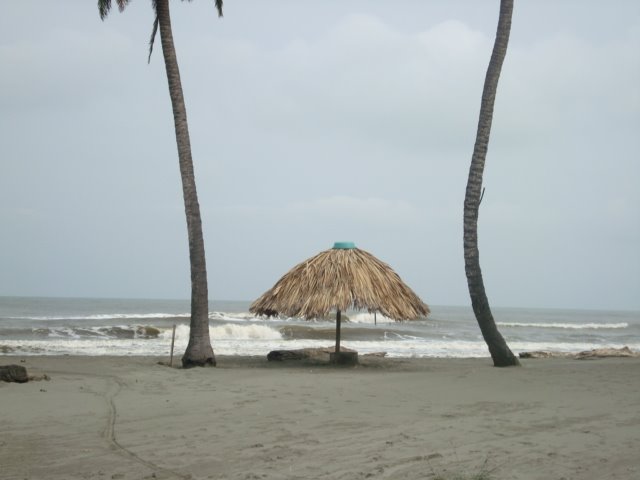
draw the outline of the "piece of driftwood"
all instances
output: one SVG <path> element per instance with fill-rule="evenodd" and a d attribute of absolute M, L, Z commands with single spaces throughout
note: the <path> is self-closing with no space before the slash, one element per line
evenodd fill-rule
<path fill-rule="evenodd" d="M 269 352 L 267 356 L 267 361 L 275 361 L 296 360 L 300 360 L 304 359 L 308 357 L 303 350 L 275 350 Z"/>
<path fill-rule="evenodd" d="M 626 346 L 618 349 L 614 348 L 606 348 L 594 349 L 577 353 L 556 352 L 548 351 L 543 351 L 521 352 L 519 355 L 520 358 L 563 358 L 588 359 L 614 357 L 640 357 L 640 352 L 635 352 Z"/>
<path fill-rule="evenodd" d="M 618 357 L 640 357 L 640 352 L 636 352 L 632 351 L 629 347 L 626 346 L 619 349 L 613 348 L 603 348 L 580 352 L 576 354 L 575 358 L 580 359 L 595 358 Z"/>
<path fill-rule="evenodd" d="M 532 351 L 528 352 L 520 352 L 519 355 L 520 358 L 528 359 L 547 358 L 571 358 L 576 354 L 562 352 L 542 351 Z"/>
<path fill-rule="evenodd" d="M 18 365 L 5 365 L 0 367 L 0 381 L 8 382 L 25 383 L 29 381 L 29 377 L 27 371 L 25 367 Z"/>
<path fill-rule="evenodd" d="M 267 358 L 268 361 L 308 360 L 329 360 L 330 356 L 334 351 L 334 347 L 329 347 L 325 348 L 309 348 L 293 350 L 275 350 L 268 353 Z M 340 352 L 349 352 L 356 353 L 355 351 L 344 347 L 342 347 Z"/>

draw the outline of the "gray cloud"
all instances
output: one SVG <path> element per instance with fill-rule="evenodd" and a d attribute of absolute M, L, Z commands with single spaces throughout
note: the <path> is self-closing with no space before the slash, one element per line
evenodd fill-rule
<path fill-rule="evenodd" d="M 468 304 L 462 257 L 462 204 L 484 76 L 495 32 L 496 6 L 478 2 L 409 2 L 400 9 L 381 1 L 331 3 L 287 2 L 276 12 L 259 2 L 229 2 L 224 19 L 218 20 L 210 2 L 172 3 L 174 28 L 188 111 L 205 232 L 212 299 L 253 299 L 296 263 L 339 240 L 352 240 L 391 264 L 429 304 Z M 65 11 L 32 0 L 6 7 L 0 27 L 0 187 L 0 221 L 3 226 L 0 294 L 88 296 L 181 297 L 188 296 L 188 256 L 172 119 L 159 43 L 150 66 L 146 64 L 146 46 L 151 24 L 150 5 L 138 1 L 100 23 L 95 6 L 80 2 Z M 596 3 L 521 2 L 516 8 L 510 48 L 501 79 L 485 179 L 487 189 L 480 216 L 481 257 L 490 299 L 496 305 L 639 309 L 640 228 L 639 195 L 640 109 L 639 7 L 633 2 L 620 2 L 615 12 Z"/>

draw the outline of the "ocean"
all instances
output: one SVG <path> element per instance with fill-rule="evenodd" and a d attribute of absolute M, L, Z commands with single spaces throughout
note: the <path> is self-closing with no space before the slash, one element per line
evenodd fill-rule
<path fill-rule="evenodd" d="M 187 346 L 189 330 L 189 300 L 98 299 L 0 297 L 0 356 L 69 355 L 169 356 L 173 325 L 176 325 L 175 355 L 179 358 Z M 431 306 L 432 314 L 425 321 L 395 322 L 381 316 L 362 312 L 346 312 L 348 320 L 342 324 L 342 345 L 362 353 L 385 352 L 391 357 L 485 357 L 490 356 L 470 307 Z M 545 350 L 561 352 L 576 352 L 595 348 L 627 346 L 633 350 L 640 350 L 640 312 L 509 308 L 493 308 L 494 316 L 501 332 L 514 352 Z M 232 301 L 211 301 L 210 306 L 210 332 L 214 352 L 218 355 L 266 355 L 271 350 L 332 346 L 335 338 L 335 321 L 325 320 L 306 321 L 294 318 L 267 319 L 254 317 L 248 310 L 250 302 Z"/>

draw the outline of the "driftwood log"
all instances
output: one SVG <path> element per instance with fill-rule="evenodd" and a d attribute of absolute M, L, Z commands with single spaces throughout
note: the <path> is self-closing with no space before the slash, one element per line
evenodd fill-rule
<path fill-rule="evenodd" d="M 278 350 L 270 351 L 267 356 L 267 361 L 278 361 L 295 360 L 299 360 L 308 359 L 309 357 L 305 351 L 301 349 L 302 350 Z"/>
<path fill-rule="evenodd" d="M 29 381 L 29 377 L 26 369 L 24 366 L 16 365 L 5 365 L 0 367 L 0 381 L 8 382 L 25 383 Z"/>
<path fill-rule="evenodd" d="M 612 357 L 640 357 L 640 352 L 635 352 L 626 346 L 619 349 L 613 348 L 608 348 L 594 349 L 577 353 L 556 352 L 548 351 L 543 351 L 521 352 L 519 355 L 520 358 L 562 358 L 585 359 L 603 358 Z"/>
<path fill-rule="evenodd" d="M 329 360 L 331 354 L 334 353 L 334 347 L 329 347 L 325 348 L 308 348 L 293 350 L 275 350 L 268 353 L 267 357 L 268 361 L 306 360 Z M 342 347 L 341 352 L 357 353 L 357 351 Z"/>

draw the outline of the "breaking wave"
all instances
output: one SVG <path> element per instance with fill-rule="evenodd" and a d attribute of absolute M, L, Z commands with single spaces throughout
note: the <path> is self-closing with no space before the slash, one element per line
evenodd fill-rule
<path fill-rule="evenodd" d="M 497 322 L 498 326 L 518 328 L 516 327 L 543 328 L 570 329 L 578 330 L 587 329 L 621 329 L 628 328 L 628 323 L 585 323 L 581 324 L 565 323 L 531 323 L 509 322 Z"/>
<path fill-rule="evenodd" d="M 218 326 L 211 326 L 209 330 L 212 341 L 219 340 L 280 340 L 282 337 L 281 333 L 276 329 L 264 325 L 248 324 L 250 325 L 226 324 Z M 176 339 L 188 339 L 190 328 L 188 325 L 178 325 L 176 329 Z M 160 338 L 170 338 L 172 334 L 171 328 L 161 331 Z"/>

